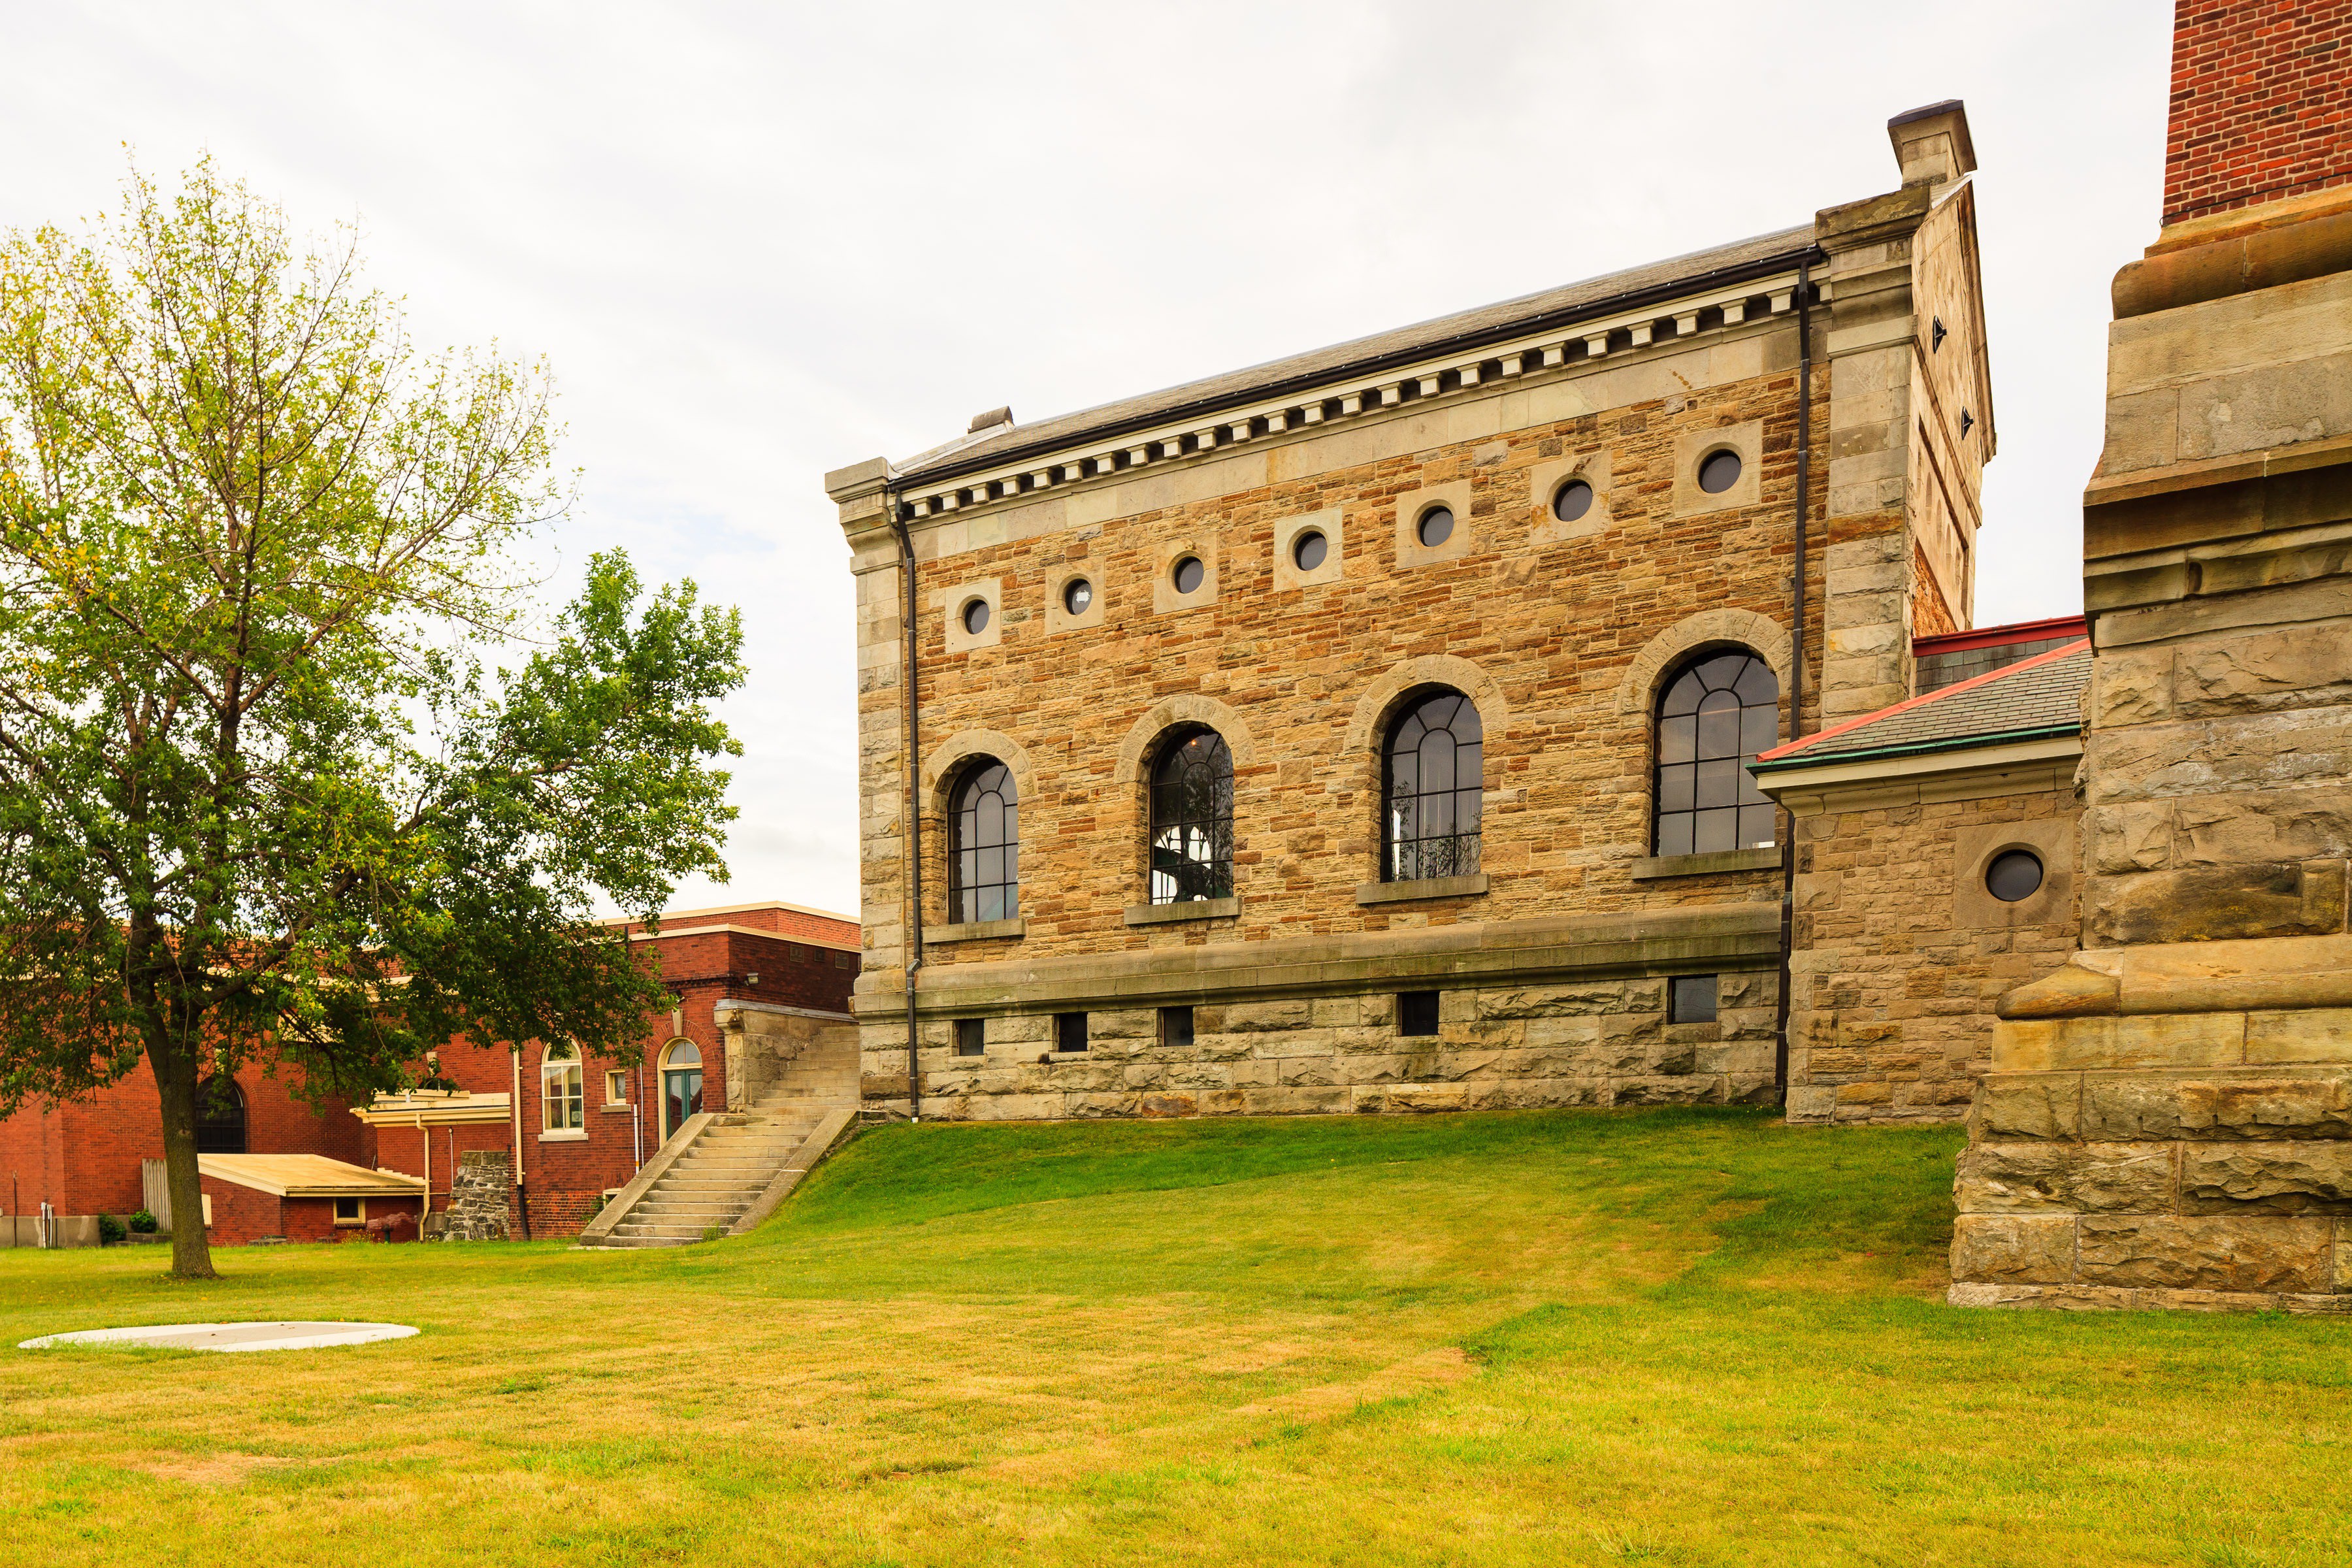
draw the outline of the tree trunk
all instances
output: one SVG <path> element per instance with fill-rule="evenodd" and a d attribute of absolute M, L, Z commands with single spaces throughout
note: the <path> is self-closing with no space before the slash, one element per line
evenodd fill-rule
<path fill-rule="evenodd" d="M 173 1212 L 173 1277 L 192 1279 L 215 1279 L 205 1228 L 196 1143 L 197 1064 L 193 1054 L 151 1047 L 149 1054 L 160 1094 L 167 1183 Z"/>

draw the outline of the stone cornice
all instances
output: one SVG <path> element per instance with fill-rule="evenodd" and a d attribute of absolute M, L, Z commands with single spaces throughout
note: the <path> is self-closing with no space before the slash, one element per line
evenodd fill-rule
<path fill-rule="evenodd" d="M 1171 468 L 1228 454 L 1245 445 L 1397 413 L 1418 413 L 1436 403 L 1487 390 L 1496 382 L 1548 379 L 1596 363 L 1682 349 L 1691 342 L 1760 321 L 1792 318 L 1797 275 L 1793 267 L 1517 337 L 1283 395 L 1236 403 L 1228 408 L 1129 433 L 1082 440 L 969 473 L 910 478 L 898 498 L 900 520 L 917 523 L 1118 481 L 1143 468 Z M 844 528 L 855 534 L 887 523 L 873 500 L 889 476 L 869 462 L 827 475 L 828 491 L 842 505 Z"/>

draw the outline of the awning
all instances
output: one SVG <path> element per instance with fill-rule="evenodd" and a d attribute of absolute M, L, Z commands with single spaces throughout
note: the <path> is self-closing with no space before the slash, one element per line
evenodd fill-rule
<path fill-rule="evenodd" d="M 507 1093 L 470 1094 L 465 1091 L 420 1090 L 400 1095 L 378 1095 L 371 1105 L 352 1108 L 352 1113 L 368 1126 L 380 1128 L 478 1124 L 505 1124 L 509 1119 L 509 1097 Z"/>
<path fill-rule="evenodd" d="M 205 1154 L 197 1156 L 200 1174 L 282 1197 L 417 1196 L 424 1191 L 425 1183 L 417 1176 L 382 1169 L 371 1170 L 320 1155 L 291 1153 L 271 1154 Z"/>

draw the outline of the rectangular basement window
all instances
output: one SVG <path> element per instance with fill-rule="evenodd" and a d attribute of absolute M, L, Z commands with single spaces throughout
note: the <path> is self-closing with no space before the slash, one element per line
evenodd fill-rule
<path fill-rule="evenodd" d="M 1087 1016 L 1085 1012 L 1060 1013 L 1055 1016 L 1055 1049 L 1066 1053 L 1082 1053 L 1088 1049 Z"/>
<path fill-rule="evenodd" d="M 606 1069 L 605 1079 L 606 1103 L 612 1105 L 625 1104 L 627 1100 L 625 1069 Z"/>
<path fill-rule="evenodd" d="M 333 1224 L 339 1226 L 356 1226 L 365 1224 L 365 1200 L 356 1197 L 338 1197 L 333 1200 Z"/>
<path fill-rule="evenodd" d="M 1407 1037 L 1433 1037 L 1439 1034 L 1439 993 L 1434 991 L 1400 993 L 1397 998 L 1399 1033 Z"/>
<path fill-rule="evenodd" d="M 1717 1019 L 1717 975 L 1709 974 L 1697 976 L 1677 976 L 1673 979 L 1670 998 L 1669 1022 L 1678 1024 L 1712 1023 Z"/>
<path fill-rule="evenodd" d="M 979 1057 L 984 1054 L 985 1035 L 984 1019 L 974 1017 L 954 1019 L 954 1054 L 959 1057 Z"/>
<path fill-rule="evenodd" d="M 1194 1025 L 1193 1009 L 1191 1005 L 1162 1006 L 1159 1009 L 1160 1044 L 1170 1047 L 1189 1047 L 1194 1043 Z"/>

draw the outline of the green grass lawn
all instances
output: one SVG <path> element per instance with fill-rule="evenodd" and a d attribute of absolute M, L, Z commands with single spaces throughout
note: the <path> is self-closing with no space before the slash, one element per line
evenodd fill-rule
<path fill-rule="evenodd" d="M 857 1141 L 755 1236 L 669 1253 L 586 1253 L 554 1245 L 225 1249 L 219 1284 L 168 1284 L 160 1250 L 0 1254 L 0 1339 L 140 1321 L 339 1316 L 415 1323 L 419 1337 L 364 1347 L 252 1355 L 0 1349 L 0 1563 L 1463 1563 L 2315 1564 L 2352 1563 L 2352 1325 L 2294 1318 L 1958 1312 L 1940 1305 L 1956 1129 L 1791 1130 L 1752 1111 L 1665 1111 L 895 1129 Z"/>

